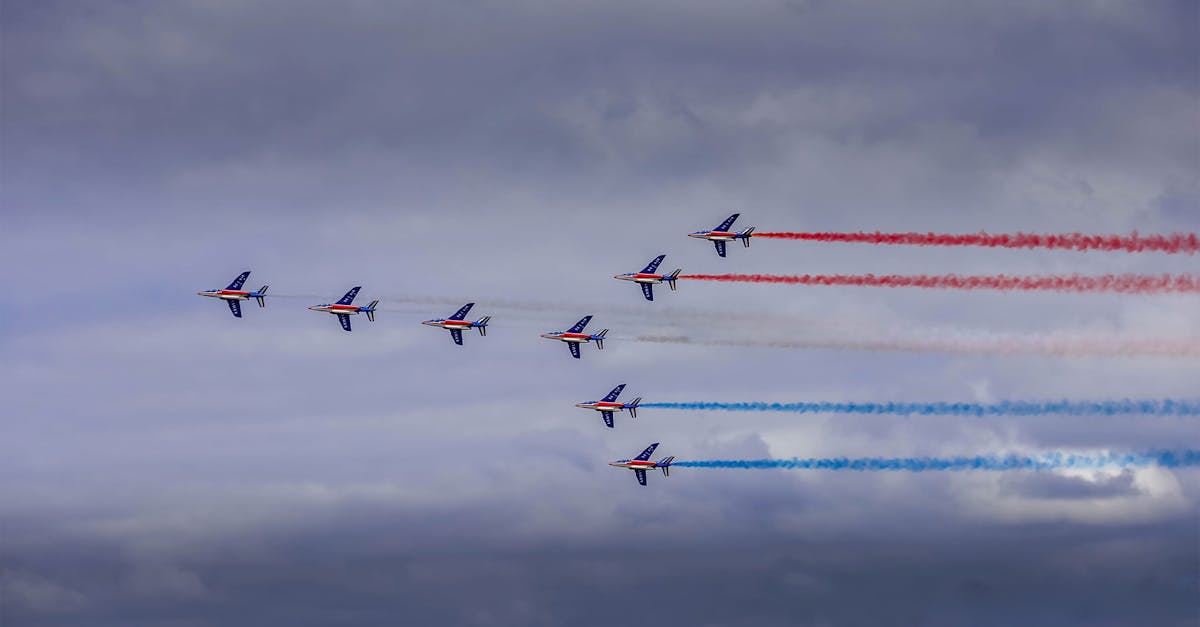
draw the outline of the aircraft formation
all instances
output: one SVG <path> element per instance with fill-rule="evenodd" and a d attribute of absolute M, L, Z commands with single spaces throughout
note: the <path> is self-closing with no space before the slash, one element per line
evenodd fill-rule
<path fill-rule="evenodd" d="M 351 316 L 366 314 L 368 321 L 374 322 L 380 300 L 374 300 L 365 306 L 352 304 L 362 288 L 356 285 L 335 302 L 309 306 L 309 310 L 328 313 L 336 316 L 342 330 L 352 332 Z M 254 299 L 262 309 L 266 306 L 267 284 L 256 291 L 243 290 L 251 271 L 240 273 L 226 288 L 200 291 L 197 295 L 225 300 L 234 318 L 242 318 L 241 302 Z M 572 358 L 581 359 L 581 344 L 593 343 L 602 351 L 608 328 L 593 334 L 585 331 L 594 315 L 586 315 L 566 330 L 543 333 L 540 337 L 566 343 Z M 667 284 L 670 290 L 675 291 L 681 268 L 665 275 L 657 272 L 666 255 L 658 255 L 640 271 L 614 275 L 614 279 L 632 282 L 639 285 L 646 300 L 654 301 L 653 285 Z M 423 325 L 449 330 L 453 343 L 462 346 L 464 331 L 475 329 L 485 337 L 491 317 L 486 315 L 472 322 L 467 316 L 476 303 L 467 303 L 448 317 L 421 321 Z M 730 230 L 740 214 L 734 213 L 713 229 L 690 233 L 689 237 L 712 241 L 719 257 L 726 257 L 726 243 L 742 241 L 745 247 L 749 246 L 754 227 L 735 232 Z M 614 415 L 627 410 L 632 418 L 636 418 L 638 407 L 642 399 L 638 397 L 627 403 L 616 401 L 626 385 L 621 383 L 600 400 L 577 403 L 576 407 L 599 411 L 607 428 L 614 428 Z M 656 462 L 649 459 L 660 443 L 653 443 L 634 458 L 610 462 L 610 466 L 632 469 L 640 485 L 646 486 L 647 470 L 659 469 L 668 477 L 673 456 L 663 458 Z"/>

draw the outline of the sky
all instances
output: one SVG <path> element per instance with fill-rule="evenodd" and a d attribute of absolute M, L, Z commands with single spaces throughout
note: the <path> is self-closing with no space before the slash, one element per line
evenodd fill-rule
<path fill-rule="evenodd" d="M 598 416 L 572 406 L 626 382 L 625 396 L 655 401 L 884 402 L 1197 398 L 1198 357 L 840 349 L 845 342 L 1144 341 L 1197 346 L 1200 300 L 1194 295 L 1011 293 L 685 282 L 646 303 L 633 285 L 611 279 L 665 253 L 664 269 L 696 273 L 1194 273 L 1195 255 L 897 247 L 762 240 L 718 258 L 709 244 L 684 237 L 740 211 L 738 226 L 766 230 L 1155 233 L 1200 231 L 1200 10 L 1195 2 L 879 2 L 810 0 L 726 2 L 77 2 L 3 0 L 0 4 L 0 321 L 0 625 L 594 625 L 645 620 L 686 625 L 1194 625 L 1200 603 L 1197 470 L 1152 468 L 1028 472 L 892 473 L 681 468 L 642 487 L 607 461 L 631 457 L 652 441 L 681 460 L 1131 451 L 1200 447 L 1193 418 L 1140 416 L 950 417 L 644 410 L 606 430 Z M 196 291 L 223 287 L 244 269 L 273 296 L 238 319 Z M 611 338 L 574 361 L 564 347 L 537 337 L 592 313 Z M 332 301 L 357 284 L 360 301 L 382 300 L 376 322 L 356 317 L 352 334 L 305 306 Z M 444 331 L 418 325 L 473 301 L 492 326 L 456 347 Z M 824 342 L 825 348 L 738 346 L 773 341 Z M 637 341 L 644 336 L 689 338 L 690 344 Z"/>

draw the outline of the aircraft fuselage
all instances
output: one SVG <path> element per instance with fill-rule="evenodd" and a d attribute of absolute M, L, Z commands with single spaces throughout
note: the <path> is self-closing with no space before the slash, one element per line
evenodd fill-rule
<path fill-rule="evenodd" d="M 223 300 L 248 300 L 253 297 L 250 292 L 237 290 L 209 290 L 205 291 L 197 292 L 197 295 L 209 297 L 214 297 Z"/>
<path fill-rule="evenodd" d="M 633 469 L 652 469 L 658 467 L 658 462 L 647 460 L 619 460 L 614 462 L 609 462 L 609 466 Z"/>
<path fill-rule="evenodd" d="M 690 237 L 705 239 L 711 241 L 724 241 L 726 242 L 733 241 L 739 238 L 739 233 L 722 231 L 707 231 L 703 232 L 698 232 L 689 234 Z"/>
<path fill-rule="evenodd" d="M 618 402 L 594 401 L 593 402 L 577 403 L 576 407 L 580 408 L 591 409 L 597 411 L 620 411 L 626 408 L 625 403 Z"/>
<path fill-rule="evenodd" d="M 541 337 L 549 339 L 556 339 L 564 342 L 577 343 L 584 343 L 592 341 L 592 334 L 582 333 L 555 332 L 557 333 L 550 333 L 542 334 Z"/>
<path fill-rule="evenodd" d="M 613 278 L 620 280 L 632 281 L 637 283 L 652 284 L 661 284 L 664 279 L 664 275 L 659 274 L 637 273 L 628 273 L 620 275 L 615 275 Z"/>
<path fill-rule="evenodd" d="M 329 312 L 327 313 L 342 315 L 356 315 L 360 313 L 363 307 L 351 305 L 327 304 L 325 305 L 311 306 L 307 308 L 316 311 Z"/>
<path fill-rule="evenodd" d="M 463 330 L 471 328 L 475 325 L 473 322 L 466 320 L 450 320 L 437 320 L 423 321 L 422 324 L 450 330 Z"/>

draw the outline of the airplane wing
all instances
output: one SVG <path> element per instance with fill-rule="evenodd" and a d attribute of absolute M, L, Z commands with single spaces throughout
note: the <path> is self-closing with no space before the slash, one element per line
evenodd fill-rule
<path fill-rule="evenodd" d="M 569 329 L 568 333 L 580 333 L 585 328 L 592 318 L 592 315 L 588 315 L 580 320 L 573 326 Z"/>
<path fill-rule="evenodd" d="M 608 428 L 614 428 L 613 415 L 613 411 L 601 411 L 605 423 Z"/>
<path fill-rule="evenodd" d="M 463 340 L 462 331 L 458 329 L 450 329 L 453 341 L 458 345 L 463 345 Z"/>
<path fill-rule="evenodd" d="M 644 273 L 652 273 L 656 271 L 658 267 L 665 257 L 665 255 L 659 255 L 648 264 L 641 272 Z"/>
<path fill-rule="evenodd" d="M 350 320 L 349 315 L 343 314 L 338 314 L 337 316 L 340 323 L 342 327 L 345 331 L 351 331 L 351 324 Z"/>
<path fill-rule="evenodd" d="M 653 453 L 656 448 L 659 444 L 657 442 L 650 445 L 641 453 L 634 460 L 643 461 L 648 460 Z"/>
<path fill-rule="evenodd" d="M 611 402 L 615 401 L 623 390 L 626 384 L 621 384 L 616 386 L 613 390 L 602 399 L 602 402 Z"/>
<path fill-rule="evenodd" d="M 467 303 L 448 319 L 451 320 L 464 320 L 469 311 L 473 307 L 474 303 Z"/>
<path fill-rule="evenodd" d="M 646 471 L 643 469 L 634 469 L 637 480 L 639 484 L 643 486 L 647 485 Z"/>
<path fill-rule="evenodd" d="M 236 300 L 226 300 L 233 315 L 238 318 L 242 317 L 241 311 L 240 302 Z"/>
<path fill-rule="evenodd" d="M 720 257 L 726 257 L 726 243 L 723 241 L 713 241 L 717 252 Z"/>
<path fill-rule="evenodd" d="M 567 342 L 568 346 L 570 350 L 571 354 L 574 358 L 579 359 L 580 357 L 580 350 L 579 343 L 573 342 Z"/>
<path fill-rule="evenodd" d="M 356 286 L 347 292 L 337 303 L 341 305 L 350 305 L 354 299 L 361 288 L 361 286 Z"/>
<path fill-rule="evenodd" d="M 231 290 L 241 290 L 247 279 L 250 274 L 250 270 L 242 273 L 236 278 L 232 281 L 226 289 Z"/>
<path fill-rule="evenodd" d="M 728 231 L 740 214 L 736 213 L 730 216 L 724 221 L 714 230 L 719 231 Z"/>
<path fill-rule="evenodd" d="M 640 283 L 644 295 L 647 300 L 653 301 L 653 288 L 652 284 L 646 283 Z"/>

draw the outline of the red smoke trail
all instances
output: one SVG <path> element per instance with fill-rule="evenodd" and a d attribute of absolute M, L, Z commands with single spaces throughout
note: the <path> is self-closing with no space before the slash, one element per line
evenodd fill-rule
<path fill-rule="evenodd" d="M 905 233 L 858 232 L 852 233 L 828 232 L 764 232 L 752 234 L 754 238 L 786 239 L 825 242 L 929 246 L 974 246 L 999 248 L 1031 249 L 1036 248 L 1086 251 L 1161 252 L 1171 254 L 1193 254 L 1200 251 L 1200 237 L 1195 233 L 1174 233 L 1163 235 L 1140 235 L 1136 232 L 1126 235 L 1085 235 L 1080 233 L 1050 234 L 1017 233 L 1011 234 L 991 234 L 983 232 L 973 234 Z"/>
<path fill-rule="evenodd" d="M 1154 275 L 1112 274 L 1088 276 L 1076 275 L 1013 276 L 1007 275 L 985 275 L 963 276 L 953 274 L 943 275 L 823 275 L 694 274 L 678 276 L 681 279 L 731 282 L 770 283 L 834 286 L 907 287 L 936 289 L 1079 292 L 1109 292 L 1139 294 L 1178 293 L 1200 293 L 1200 276 L 1190 274 L 1170 275 Z"/>

